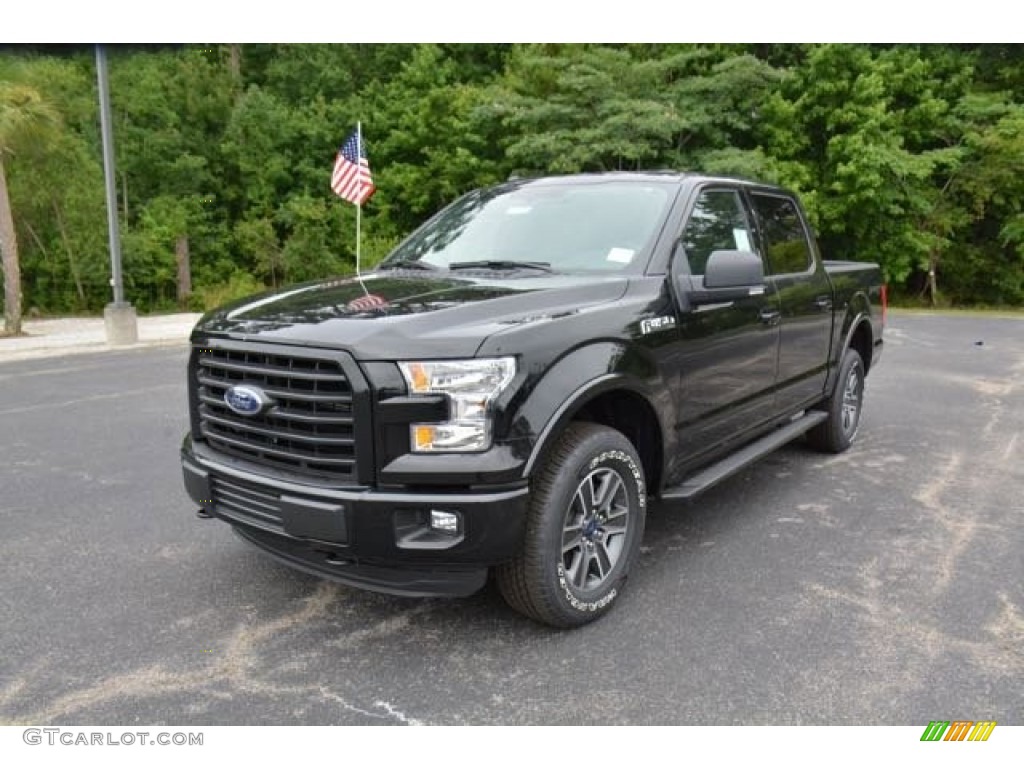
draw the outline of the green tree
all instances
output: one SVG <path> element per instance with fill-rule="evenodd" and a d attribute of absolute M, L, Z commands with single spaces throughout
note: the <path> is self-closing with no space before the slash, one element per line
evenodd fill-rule
<path fill-rule="evenodd" d="M 13 154 L 17 145 L 31 137 L 38 137 L 46 126 L 56 121 L 56 113 L 37 91 L 28 87 L 7 82 L 0 82 L 0 255 L 2 259 L 4 282 L 4 332 L 9 335 L 21 334 L 22 310 L 21 279 L 17 238 L 6 176 L 5 157 Z"/>
<path fill-rule="evenodd" d="M 154 53 L 119 55 L 111 62 L 112 100 L 115 108 L 122 212 L 127 228 L 125 239 L 125 277 L 142 306 L 172 306 L 187 301 L 193 272 L 201 279 L 208 273 L 223 272 L 219 264 L 230 250 L 231 228 L 228 222 L 236 184 L 224 183 L 231 170 L 221 146 L 224 129 L 239 94 L 239 84 L 229 46 L 206 46 Z"/>
<path fill-rule="evenodd" d="M 183 292 L 185 254 L 198 301 L 214 302 L 250 289 L 354 269 L 355 209 L 332 194 L 327 184 L 337 147 L 361 119 L 378 192 L 363 210 L 363 266 L 373 262 L 431 213 L 466 191 L 510 176 L 609 170 L 690 169 L 781 183 L 800 192 L 828 256 L 880 261 L 896 295 L 957 303 L 1024 303 L 1024 197 L 1022 165 L 1024 78 L 1018 46 L 1008 45 L 292 45 L 207 45 L 111 48 L 111 78 L 126 286 L 140 308 L 173 307 Z M 97 311 L 108 294 L 100 148 L 92 55 L 85 49 L 35 46 L 0 51 L 0 81 L 32 91 L 61 116 L 41 141 L 20 141 L 2 159 L 25 302 L 46 311 Z"/>
<path fill-rule="evenodd" d="M 509 161 L 519 173 L 631 170 L 655 166 L 678 144 L 689 120 L 667 98 L 663 68 L 637 60 L 628 48 L 601 46 L 538 46 L 517 48 L 510 57 L 505 75 L 493 94 L 487 110 L 504 125 L 506 135 L 505 148 Z"/>
<path fill-rule="evenodd" d="M 90 56 L 75 56 L 59 58 L 41 57 L 16 62 L 7 73 L 11 79 L 42 94 L 61 119 L 47 125 L 41 140 L 20 141 L 16 161 L 12 163 L 8 180 L 16 216 L 22 271 L 22 284 L 27 308 L 81 312 L 99 307 L 109 292 L 103 180 L 99 151 L 98 118 L 94 65 Z"/>
<path fill-rule="evenodd" d="M 947 295 L 957 302 L 981 301 L 997 304 L 1020 304 L 1024 299 L 1024 107 L 1011 101 L 1005 92 L 971 94 L 959 102 L 952 112 L 957 141 L 948 151 L 949 161 L 943 165 L 926 195 L 930 208 L 921 223 L 922 228 L 933 235 L 927 266 L 925 289 L 933 305 L 940 302 L 938 274 L 944 274 Z"/>
<path fill-rule="evenodd" d="M 501 180 L 504 175 L 496 125 L 487 123 L 479 111 L 488 96 L 483 88 L 467 80 L 460 63 L 445 46 L 420 45 L 390 81 L 373 85 L 365 90 L 367 121 L 365 128 L 367 145 L 378 190 L 371 203 L 369 224 L 372 231 L 384 236 L 408 232 L 433 212 L 473 188 Z"/>

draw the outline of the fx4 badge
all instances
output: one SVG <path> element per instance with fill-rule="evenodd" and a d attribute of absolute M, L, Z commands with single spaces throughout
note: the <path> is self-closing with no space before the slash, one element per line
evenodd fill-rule
<path fill-rule="evenodd" d="M 676 321 L 675 316 L 659 316 L 661 317 L 647 318 L 642 320 L 640 324 L 641 335 L 646 335 L 653 332 L 670 328 L 675 327 Z"/>

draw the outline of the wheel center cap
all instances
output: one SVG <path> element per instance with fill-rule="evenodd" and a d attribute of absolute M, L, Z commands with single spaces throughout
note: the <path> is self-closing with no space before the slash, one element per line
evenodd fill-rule
<path fill-rule="evenodd" d="M 582 533 L 583 536 L 589 539 L 595 535 L 598 529 L 598 522 L 596 517 L 591 517 L 584 522 Z"/>

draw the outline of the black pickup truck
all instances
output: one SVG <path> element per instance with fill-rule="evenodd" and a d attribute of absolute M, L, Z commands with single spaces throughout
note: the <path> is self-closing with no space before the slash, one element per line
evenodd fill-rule
<path fill-rule="evenodd" d="M 370 274 L 291 287 L 214 310 L 193 331 L 188 376 L 191 427 L 181 451 L 186 487 L 203 517 L 220 517 L 244 538 L 292 566 L 359 587 L 408 596 L 469 595 L 483 586 L 491 568 L 512 607 L 541 622 L 564 628 L 589 622 L 612 607 L 639 552 L 649 497 L 688 499 L 800 434 L 824 451 L 843 452 L 857 434 L 866 376 L 881 355 L 886 293 L 876 264 L 823 261 L 796 197 L 778 188 L 745 181 L 677 173 L 616 173 L 512 181 L 465 195 L 422 225 Z"/>

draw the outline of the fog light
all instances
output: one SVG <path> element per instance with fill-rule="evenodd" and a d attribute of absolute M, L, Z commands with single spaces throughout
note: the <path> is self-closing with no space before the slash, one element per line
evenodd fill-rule
<path fill-rule="evenodd" d="M 446 533 L 453 534 L 458 533 L 459 527 L 459 514 L 436 510 L 431 510 L 431 516 L 430 527 L 434 530 Z"/>

